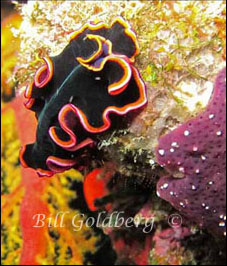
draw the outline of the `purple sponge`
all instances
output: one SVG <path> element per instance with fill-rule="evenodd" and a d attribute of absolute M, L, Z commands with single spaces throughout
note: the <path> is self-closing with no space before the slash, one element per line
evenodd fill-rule
<path fill-rule="evenodd" d="M 226 69 L 223 69 L 217 77 L 212 99 L 204 112 L 192 120 L 187 122 L 168 134 L 160 138 L 159 144 L 156 151 L 157 160 L 171 175 L 162 178 L 158 183 L 157 188 L 157 193 L 160 197 L 169 202 L 186 217 L 191 221 L 195 222 L 200 226 L 205 228 L 217 235 L 222 235 L 226 236 Z"/>

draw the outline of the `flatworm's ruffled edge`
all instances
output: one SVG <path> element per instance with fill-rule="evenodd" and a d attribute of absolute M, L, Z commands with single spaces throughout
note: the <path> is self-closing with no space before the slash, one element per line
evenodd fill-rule
<path fill-rule="evenodd" d="M 29 100 L 25 102 L 24 105 L 27 109 L 31 109 L 35 102 L 35 99 L 31 98 L 29 99 L 27 99 Z"/>
<path fill-rule="evenodd" d="M 135 59 L 135 58 L 139 53 L 139 47 L 136 36 L 135 32 L 131 29 L 131 27 L 123 18 L 119 17 L 118 17 L 114 19 L 114 20 L 110 25 L 110 26 L 103 22 L 94 23 L 92 24 L 91 22 L 87 23 L 84 25 L 79 29 L 75 31 L 70 34 L 70 41 L 71 41 L 77 37 L 87 29 L 92 30 L 98 30 L 103 28 L 108 29 L 110 29 L 114 24 L 118 22 L 119 23 L 125 28 L 125 34 L 130 37 L 133 42 L 135 46 L 135 51 L 133 55 L 129 58 L 132 63 L 134 63 Z"/>
<path fill-rule="evenodd" d="M 60 173 L 66 170 L 68 170 L 73 167 L 76 163 L 76 161 L 74 160 L 67 159 L 63 159 L 53 156 L 49 156 L 46 161 L 47 167 L 54 173 Z"/>
<path fill-rule="evenodd" d="M 53 75 L 53 64 L 50 58 L 48 57 L 43 57 L 45 64 L 38 69 L 35 74 L 34 81 L 35 86 L 39 88 L 42 88 L 52 79 Z M 47 71 L 47 74 L 44 80 L 39 80 L 41 76 L 41 74 L 45 71 Z"/>
<path fill-rule="evenodd" d="M 96 51 L 89 57 L 85 59 L 81 57 L 77 57 L 76 59 L 77 59 L 79 63 L 87 64 L 99 58 L 105 50 L 104 47 L 106 44 L 107 48 L 106 54 L 108 55 L 112 53 L 112 43 L 108 40 L 107 40 L 103 37 L 98 35 L 88 34 L 87 33 L 86 38 L 87 38 L 91 40 L 95 40 L 97 43 L 98 47 L 97 51 Z"/>
<path fill-rule="evenodd" d="M 100 60 L 97 61 L 99 61 L 98 64 L 94 65 L 86 64 L 81 62 L 79 63 L 88 69 L 97 72 L 101 71 L 104 67 L 107 62 L 110 61 L 116 62 L 118 63 L 120 67 L 122 67 L 124 74 L 121 78 L 121 79 L 109 85 L 107 89 L 110 95 L 116 95 L 122 93 L 126 87 L 129 82 L 131 78 L 132 72 L 129 60 L 128 61 L 128 57 L 121 55 L 119 55 L 111 54 Z"/>
<path fill-rule="evenodd" d="M 39 177 L 45 177 L 43 176 L 47 177 L 51 177 L 56 173 L 52 171 L 46 170 L 39 168 L 37 169 L 36 170 L 36 171 Z"/>
<path fill-rule="evenodd" d="M 24 154 L 26 150 L 26 146 L 22 146 L 20 150 L 19 157 L 21 165 L 25 168 L 29 168 L 29 167 L 25 161 L 24 158 Z"/>
<path fill-rule="evenodd" d="M 31 168 L 31 167 L 27 165 L 26 161 L 24 159 L 24 155 L 26 151 L 27 147 L 27 145 L 22 147 L 21 148 L 19 153 L 19 157 L 21 165 L 25 168 Z M 43 177 L 43 176 L 50 177 L 54 175 L 54 172 L 49 170 L 45 170 L 40 168 L 35 169 L 36 173 L 37 171 L 38 176 Z"/>
<path fill-rule="evenodd" d="M 26 99 L 27 97 L 29 100 L 32 96 L 32 92 L 35 86 L 38 88 L 42 88 L 47 85 L 48 82 L 52 79 L 53 75 L 53 65 L 52 60 L 48 57 L 44 57 L 41 59 L 43 59 L 45 64 L 38 68 L 35 74 L 34 79 L 26 88 L 24 95 Z M 44 79 L 40 81 L 40 78 L 44 71 L 48 72 L 47 73 Z"/>
<path fill-rule="evenodd" d="M 111 122 L 109 118 L 109 114 L 111 113 L 115 113 L 122 116 L 133 110 L 139 109 L 140 108 L 144 106 L 147 102 L 146 92 L 146 88 L 144 83 L 142 80 L 138 71 L 135 67 L 131 66 L 132 72 L 133 77 L 134 77 L 139 89 L 140 95 L 139 99 L 135 102 L 131 104 L 126 105 L 123 107 L 110 106 L 105 109 L 103 113 L 103 122 L 104 122 L 103 126 L 97 128 L 90 125 L 86 116 L 83 112 L 82 110 L 72 104 L 68 104 L 62 107 L 62 110 L 60 111 L 59 118 L 59 122 L 64 130 L 65 123 L 64 119 L 65 115 L 60 114 L 65 112 L 66 111 L 73 111 L 75 114 L 79 119 L 85 130 L 91 133 L 100 133 L 105 131 L 110 128 L 111 124 Z M 70 133 L 72 132 L 70 129 Z"/>
<path fill-rule="evenodd" d="M 109 57 L 106 62 L 108 61 L 112 61 L 116 62 L 122 67 L 124 74 L 121 78 L 121 79 L 109 85 L 107 89 L 109 94 L 112 95 L 116 95 L 122 93 L 126 88 L 130 80 L 132 75 L 132 71 L 130 66 L 128 62 L 127 61 L 127 57 L 124 58 L 123 56 L 121 57 L 109 56 Z"/>
<path fill-rule="evenodd" d="M 55 156 L 49 156 L 46 161 L 46 164 L 49 169 L 50 170 L 46 170 L 39 168 L 36 169 L 37 174 L 41 177 L 45 177 L 43 176 L 49 177 L 53 176 L 56 173 L 60 173 L 70 169 L 71 168 L 76 164 L 76 160 L 66 159 L 59 158 Z M 30 166 L 28 166 L 24 159 L 24 154 L 26 150 L 26 146 L 23 146 L 20 151 L 19 156 L 21 164 L 24 168 L 30 168 Z"/>
<path fill-rule="evenodd" d="M 25 90 L 24 95 L 25 98 L 30 99 L 31 97 L 32 92 L 33 88 L 34 82 L 33 80 L 32 82 L 28 84 Z"/>
<path fill-rule="evenodd" d="M 56 144 L 65 149 L 69 151 L 75 151 L 80 149 L 86 146 L 94 143 L 94 141 L 89 138 L 88 138 L 77 145 L 77 140 L 76 136 L 72 130 L 67 126 L 66 119 L 66 114 L 72 110 L 69 107 L 68 109 L 68 105 L 64 105 L 58 115 L 58 119 L 61 127 L 69 136 L 70 139 L 68 141 L 64 141 L 59 138 L 56 132 L 56 127 L 50 127 L 49 132 L 49 134 L 51 138 Z"/>

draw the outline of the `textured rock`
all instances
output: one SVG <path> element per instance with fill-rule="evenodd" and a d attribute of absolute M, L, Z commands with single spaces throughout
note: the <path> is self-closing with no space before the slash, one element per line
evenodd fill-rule
<path fill-rule="evenodd" d="M 226 235 L 226 73 L 226 69 L 222 69 L 216 80 L 212 99 L 204 112 L 192 120 L 187 122 L 165 136 L 161 137 L 156 152 L 158 162 L 170 172 L 170 176 L 162 177 L 157 186 L 157 192 L 160 197 L 169 202 L 178 210 L 192 221 L 196 222 L 202 227 L 204 227 L 216 234 Z"/>

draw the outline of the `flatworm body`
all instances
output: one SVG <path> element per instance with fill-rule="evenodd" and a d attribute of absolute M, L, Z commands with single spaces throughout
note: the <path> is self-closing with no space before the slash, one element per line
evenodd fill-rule
<path fill-rule="evenodd" d="M 169 202 L 178 210 L 190 220 L 218 235 L 226 236 L 226 69 L 221 71 L 216 80 L 213 96 L 206 110 L 196 118 L 182 125 L 177 129 L 162 137 L 157 148 L 157 161 L 170 172 L 170 176 L 165 177 L 160 180 L 157 186 L 157 192 L 159 196 Z"/>
<path fill-rule="evenodd" d="M 70 41 L 61 54 L 55 57 L 43 57 L 44 64 L 36 71 L 33 82 L 27 86 L 25 93 L 27 100 L 25 107 L 35 112 L 38 122 L 36 142 L 21 148 L 20 159 L 23 166 L 34 168 L 40 176 L 51 176 L 55 173 L 64 171 L 76 166 L 77 162 L 75 158 L 81 154 L 83 148 L 93 144 L 97 134 L 107 131 L 113 126 L 111 119 L 113 115 L 122 116 L 145 105 L 147 101 L 145 86 L 138 71 L 133 65 L 135 58 L 139 51 L 135 35 L 128 24 L 121 18 L 116 18 L 113 23 L 109 26 L 102 22 L 96 23 L 87 23 L 79 30 L 70 34 Z"/>

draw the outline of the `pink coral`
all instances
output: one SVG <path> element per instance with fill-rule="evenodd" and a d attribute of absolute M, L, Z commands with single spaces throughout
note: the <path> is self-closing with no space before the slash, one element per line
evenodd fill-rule
<path fill-rule="evenodd" d="M 157 155 L 157 160 L 171 175 L 161 178 L 157 186 L 157 192 L 160 197 L 169 202 L 184 215 L 192 221 L 214 233 L 220 235 L 226 235 L 226 69 L 223 69 L 219 74 L 216 80 L 212 99 L 204 112 L 195 118 L 183 124 L 175 130 L 164 136 L 160 140 L 156 151 Z"/>

